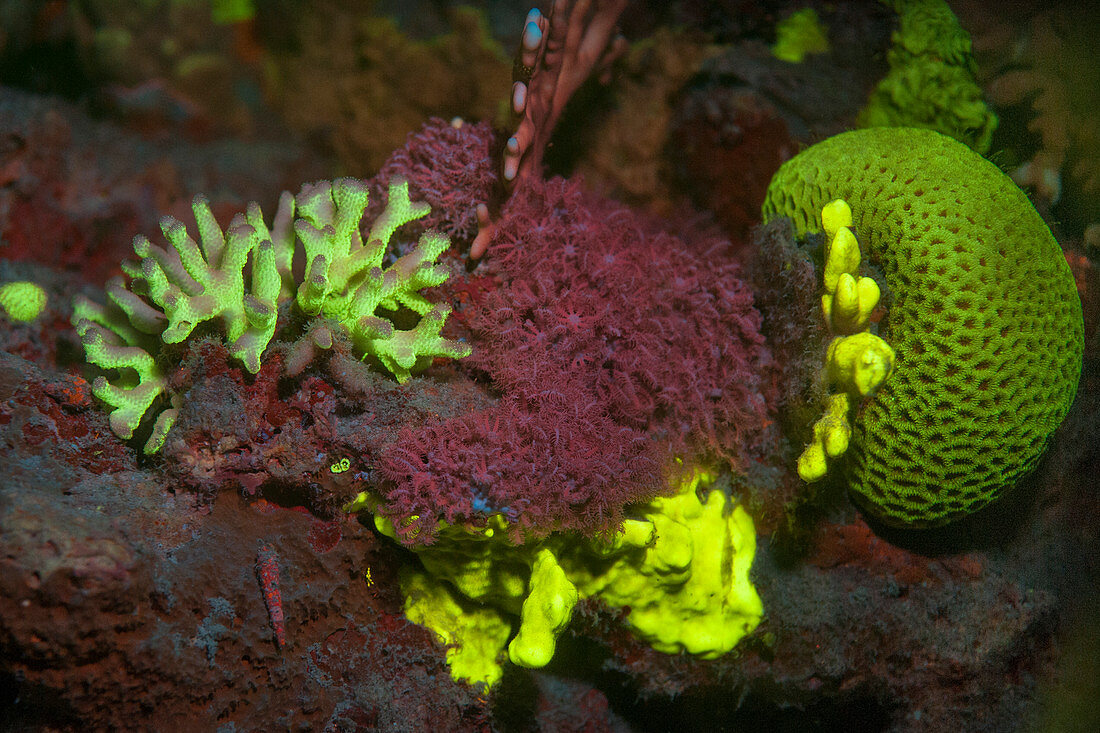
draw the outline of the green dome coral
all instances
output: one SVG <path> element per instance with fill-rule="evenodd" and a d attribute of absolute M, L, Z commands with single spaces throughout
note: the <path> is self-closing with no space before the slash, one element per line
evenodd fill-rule
<path fill-rule="evenodd" d="M 878 332 L 897 352 L 895 371 L 855 416 L 846 467 L 850 487 L 860 505 L 890 524 L 909 526 L 939 526 L 979 509 L 1033 468 L 1072 403 L 1080 374 L 1083 348 L 1083 314 L 1072 276 L 1060 247 L 1023 192 L 995 166 L 965 146 L 932 130 L 900 128 L 874 128 L 843 133 L 805 150 L 779 169 L 769 188 L 763 210 L 765 220 L 788 215 L 800 233 L 819 229 L 819 211 L 838 197 L 851 203 L 856 233 L 870 262 L 882 269 L 887 287 L 887 314 Z"/>

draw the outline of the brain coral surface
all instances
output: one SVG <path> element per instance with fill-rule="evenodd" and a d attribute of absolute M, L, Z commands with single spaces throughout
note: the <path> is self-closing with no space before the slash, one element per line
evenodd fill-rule
<path fill-rule="evenodd" d="M 1081 369 L 1083 338 L 1082 309 L 1068 265 L 1056 240 L 1024 194 L 997 167 L 963 145 L 934 131 L 902 128 L 873 128 L 844 133 L 814 145 L 783 165 L 771 183 L 764 207 L 764 219 L 788 215 L 800 233 L 820 230 L 820 208 L 837 197 L 849 202 L 864 257 L 881 269 L 888 287 L 887 314 L 878 331 L 897 352 L 895 371 L 854 416 L 852 442 L 845 465 L 851 491 L 862 506 L 891 525 L 938 526 L 979 509 L 1033 468 L 1073 401 Z"/>

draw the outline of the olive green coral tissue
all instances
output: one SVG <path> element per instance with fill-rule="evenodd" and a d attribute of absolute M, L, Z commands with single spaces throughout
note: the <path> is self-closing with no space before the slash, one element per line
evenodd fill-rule
<path fill-rule="evenodd" d="M 1082 366 L 1083 328 L 1081 305 L 1069 267 L 1057 242 L 1024 193 L 998 168 L 961 143 L 929 129 L 874 128 L 843 133 L 810 147 L 782 166 L 773 179 L 764 204 L 764 219 L 789 216 L 800 233 L 817 230 L 821 208 L 838 197 L 849 202 L 855 215 L 853 228 L 871 265 L 880 269 L 886 285 L 886 313 L 878 332 L 896 351 L 896 370 L 856 415 L 845 468 L 851 492 L 862 506 L 891 525 L 939 526 L 982 508 L 1034 467 L 1073 402 Z"/>
<path fill-rule="evenodd" d="M 156 245 L 140 234 L 133 242 L 137 260 L 121 263 L 126 278 L 115 278 L 106 286 L 107 304 L 98 304 L 78 295 L 74 302 L 72 321 L 84 344 L 87 361 L 102 370 L 93 383 L 93 393 L 113 408 L 109 422 L 116 435 L 129 440 L 168 387 L 161 346 L 185 342 L 207 321 L 220 322 L 230 354 L 255 375 L 277 329 L 280 306 L 294 304 L 307 317 L 327 320 L 327 327 L 345 332 L 360 358 L 373 358 L 401 383 L 439 357 L 461 358 L 470 354 L 470 345 L 441 335 L 451 306 L 430 301 L 420 291 L 445 282 L 450 270 L 436 260 L 450 244 L 446 236 L 430 231 L 423 233 L 415 246 L 387 266 L 384 258 L 396 229 L 429 213 L 429 204 L 410 201 L 407 181 L 397 178 L 390 181 L 385 208 L 363 238 L 362 221 L 368 202 L 368 184 L 354 178 L 306 184 L 297 197 L 284 193 L 270 228 L 254 202 L 222 231 L 204 197 L 197 197 L 192 205 L 199 241 L 193 240 L 185 224 L 169 216 L 160 221 L 168 247 Z M 180 395 L 169 393 L 170 408 L 159 413 L 143 451 L 148 454 L 159 452 L 175 419 Z M 405 307 L 420 317 L 412 328 L 399 328 L 387 316 Z M 292 271 L 297 241 L 301 241 L 305 267 L 300 284 Z"/>

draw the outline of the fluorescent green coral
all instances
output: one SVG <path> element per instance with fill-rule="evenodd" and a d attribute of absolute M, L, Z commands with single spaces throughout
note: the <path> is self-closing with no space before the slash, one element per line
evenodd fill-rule
<path fill-rule="evenodd" d="M 134 239 L 134 253 L 142 260 L 137 264 L 125 263 L 123 269 L 131 278 L 130 289 L 112 289 L 108 297 L 126 313 L 131 324 L 145 333 L 158 333 L 166 344 L 182 343 L 203 322 L 217 318 L 222 322 L 231 353 L 253 374 L 259 370 L 260 356 L 274 333 L 280 280 L 276 269 L 273 244 L 238 213 L 224 234 L 217 223 L 205 198 L 197 196 L 192 207 L 200 240 L 199 245 L 190 237 L 184 224 L 169 216 L 161 220 L 161 229 L 172 248 L 160 248 L 141 235 Z M 244 270 L 251 254 L 252 260 L 251 288 L 245 291 Z"/>
<path fill-rule="evenodd" d="M 11 320 L 18 322 L 27 322 L 32 321 L 38 317 L 46 306 L 48 298 L 45 290 L 35 283 L 27 281 L 17 281 L 7 283 L 0 287 L 0 311 L 7 315 Z"/>
<path fill-rule="evenodd" d="M 899 27 L 893 34 L 893 44 L 888 54 L 889 71 L 872 92 L 858 119 L 859 126 L 921 127 L 935 130 L 961 141 L 980 153 L 987 153 L 998 119 L 983 101 L 981 90 L 975 79 L 970 39 L 944 0 L 882 0 L 897 11 Z"/>
<path fill-rule="evenodd" d="M 776 42 L 772 47 L 772 53 L 778 59 L 794 63 L 801 63 L 808 54 L 829 52 L 828 30 L 821 22 L 814 8 L 805 8 L 794 12 L 776 24 Z"/>
<path fill-rule="evenodd" d="M 238 23 L 252 20 L 255 16 L 255 8 L 252 0 L 211 0 L 211 17 L 214 23 L 220 25 Z"/>
<path fill-rule="evenodd" d="M 150 352 L 157 347 L 152 339 L 118 318 L 118 313 L 78 296 L 75 301 L 72 320 L 82 340 L 88 361 L 116 375 L 110 380 L 100 374 L 93 381 L 93 394 L 113 408 L 108 418 L 113 433 L 124 439 L 130 439 L 145 415 L 165 389 L 167 381 Z M 158 416 L 154 438 L 146 443 L 144 452 L 148 454 L 156 452 L 175 419 L 175 410 L 166 410 Z M 108 284 L 108 294 L 122 290 L 122 282 L 116 279 Z"/>
<path fill-rule="evenodd" d="M 407 380 L 415 367 L 424 365 L 435 357 L 461 358 L 470 354 L 470 346 L 443 338 L 439 333 L 450 310 L 446 305 L 430 303 L 419 291 L 445 282 L 448 276 L 446 269 L 434 261 L 448 246 L 447 238 L 435 232 L 424 233 L 416 247 L 387 268 L 382 267 L 389 240 L 400 226 L 429 214 L 429 205 L 409 201 L 407 182 L 401 181 L 390 186 L 386 209 L 373 224 L 364 243 L 358 227 L 369 196 L 365 186 L 352 179 L 344 179 L 331 186 L 328 182 L 304 187 L 298 198 L 300 217 L 294 226 L 305 251 L 307 274 L 297 292 L 297 303 L 306 314 L 325 316 L 342 324 L 360 353 L 375 356 L 401 383 Z M 422 316 L 413 329 L 398 330 L 388 318 L 376 314 L 379 310 L 396 311 L 404 306 Z"/>
<path fill-rule="evenodd" d="M 876 128 L 843 133 L 807 149 L 780 167 L 769 188 L 763 210 L 765 220 L 788 215 L 799 233 L 820 230 L 818 211 L 838 197 L 851 203 L 854 229 L 871 264 L 884 273 L 886 311 L 878 331 L 898 355 L 893 374 L 870 396 L 855 417 L 844 467 L 850 489 L 860 505 L 889 523 L 910 526 L 941 525 L 982 508 L 1034 467 L 1073 402 L 1082 366 L 1083 328 L 1081 304 L 1064 254 L 1024 193 L 1002 171 L 967 147 L 930 129 Z"/>
<path fill-rule="evenodd" d="M 111 427 L 121 437 L 129 439 L 165 388 L 166 381 L 153 356 L 163 344 L 181 343 L 206 321 L 220 321 L 231 354 L 253 373 L 259 372 L 262 355 L 275 334 L 280 304 L 293 299 L 305 314 L 330 319 L 347 333 L 360 356 L 375 358 L 401 382 L 438 355 L 457 358 L 470 354 L 469 346 L 443 338 L 440 332 L 450 308 L 429 303 L 418 291 L 445 281 L 448 273 L 434 261 L 449 243 L 446 238 L 429 231 L 415 248 L 385 269 L 381 264 L 391 237 L 400 226 L 428 213 L 428 205 L 409 202 L 407 182 L 391 182 L 386 206 L 363 243 L 359 226 L 369 198 L 365 184 L 353 178 L 307 185 L 296 198 L 284 192 L 271 228 L 254 202 L 222 232 L 204 198 L 198 196 L 192 206 L 200 242 L 193 241 L 184 224 L 169 216 L 160 225 L 169 247 L 159 247 L 140 235 L 133 242 L 139 261 L 122 263 L 129 281 L 114 279 L 106 287 L 108 303 L 105 307 L 78 297 L 72 319 L 84 342 L 87 360 L 110 373 L 95 380 L 94 394 L 112 406 Z M 174 409 L 159 417 L 144 451 L 158 451 L 175 417 Z M 403 331 L 376 311 L 396 311 L 405 306 L 421 316 L 414 327 Z M 297 235 L 304 246 L 307 270 L 303 283 L 297 285 L 292 270 Z M 251 267 L 249 284 L 245 282 L 246 265 Z"/>
<path fill-rule="evenodd" d="M 224 233 L 214 218 L 206 198 L 196 196 L 192 208 L 200 241 L 195 243 L 183 223 L 170 216 L 161 219 L 161 230 L 171 247 L 159 247 L 143 236 L 134 237 L 134 253 L 141 259 L 121 264 L 130 281 L 115 277 L 106 286 L 108 302 L 105 307 L 80 296 L 75 299 L 72 321 L 84 343 L 87 361 L 112 374 L 94 379 L 93 394 L 114 408 L 109 419 L 113 432 L 129 440 L 166 386 L 166 379 L 153 357 L 161 344 L 183 343 L 205 321 L 220 320 L 231 352 L 252 374 L 259 370 L 260 358 L 275 330 L 281 279 L 275 249 L 294 246 L 283 231 L 273 235 L 263 222 L 258 206 L 252 203 L 247 215 L 238 214 Z M 159 414 L 143 451 L 149 455 L 159 450 L 178 413 L 174 407 Z M 287 222 L 292 214 L 293 199 L 284 195 L 277 220 Z M 244 270 L 251 261 L 250 285 L 246 288 Z"/>
<path fill-rule="evenodd" d="M 513 545 L 502 530 L 505 526 L 498 516 L 481 530 L 441 525 L 435 544 L 415 549 L 426 572 L 417 575 L 416 585 L 404 585 L 408 617 L 433 629 L 457 648 L 448 657 L 476 658 L 481 665 L 497 659 L 498 667 L 472 674 L 451 666 L 455 678 L 495 683 L 505 646 L 498 629 L 502 618 L 517 627 L 506 654 L 514 664 L 536 668 L 547 664 L 578 600 L 595 597 L 614 607 L 630 607 L 626 620 L 635 634 L 660 651 L 714 658 L 729 651 L 758 624 L 764 611 L 748 576 L 755 552 L 755 532 L 750 516 L 739 506 L 732 507 L 723 489 L 711 486 L 713 477 L 697 472 L 673 495 L 633 508 L 637 518 L 626 520 L 621 531 L 606 541 L 586 540 L 574 535 L 555 535 L 537 544 Z M 439 599 L 445 596 L 460 607 L 472 603 L 482 611 L 495 610 L 458 630 Z M 389 521 L 376 516 L 375 524 L 385 535 L 397 537 Z M 364 494 L 348 510 L 368 510 L 374 502 Z"/>

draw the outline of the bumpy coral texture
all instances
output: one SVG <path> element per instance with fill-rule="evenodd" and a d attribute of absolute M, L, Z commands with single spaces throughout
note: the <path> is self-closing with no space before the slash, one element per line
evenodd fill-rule
<path fill-rule="evenodd" d="M 864 507 L 893 525 L 924 526 L 943 524 L 979 509 L 1033 468 L 1072 403 L 1080 374 L 1083 343 L 1081 306 L 1068 265 L 1056 241 L 1025 195 L 995 166 L 956 141 L 928 129 L 878 128 L 845 133 L 815 145 L 785 164 L 775 176 L 764 207 L 765 220 L 789 215 L 800 232 L 819 230 L 818 211 L 837 196 L 850 202 L 864 253 L 883 270 L 892 299 L 879 332 L 897 352 L 896 371 L 856 416 L 847 470 L 851 489 Z"/>
<path fill-rule="evenodd" d="M 857 121 L 861 127 L 890 126 L 910 126 L 936 130 L 962 141 L 980 153 L 988 152 L 998 119 L 983 102 L 981 90 L 974 78 L 976 68 L 972 58 L 970 38 L 944 0 L 883 0 L 884 4 L 892 6 L 899 13 L 899 28 L 893 35 L 893 46 L 888 54 L 890 70 L 871 94 Z"/>
<path fill-rule="evenodd" d="M 431 205 L 431 212 L 418 224 L 426 229 L 434 229 L 454 240 L 468 241 L 477 233 L 476 206 L 491 199 L 496 178 L 492 152 L 495 137 L 489 123 L 450 122 L 434 117 L 420 129 L 408 135 L 405 146 L 395 151 L 371 181 L 371 201 L 365 218 L 372 220 L 381 213 L 385 190 L 391 180 L 399 178 L 409 182 L 410 197 Z"/>
<path fill-rule="evenodd" d="M 591 387 L 616 422 L 653 433 L 677 455 L 726 459 L 735 466 L 763 443 L 772 360 L 760 332 L 761 320 L 727 239 L 683 228 L 681 238 L 662 230 L 661 224 L 605 199 L 585 194 L 577 184 L 557 179 L 513 197 L 493 247 L 510 286 L 496 292 L 481 315 L 480 326 L 498 348 L 486 349 L 480 358 L 503 384 L 531 393 L 551 387 L 547 375 L 571 375 Z"/>
<path fill-rule="evenodd" d="M 400 435 L 378 465 L 386 479 L 383 512 L 394 519 L 403 540 L 428 541 L 435 518 L 458 522 L 499 511 L 528 537 L 557 529 L 606 532 L 619 524 L 624 504 L 650 499 L 668 487 L 666 472 L 671 457 L 723 459 L 737 468 L 765 444 L 772 395 L 771 356 L 759 331 L 760 316 L 724 241 L 706 236 L 680 239 L 620 205 L 583 192 L 577 184 L 559 180 L 531 182 L 508 203 L 491 247 L 502 285 L 465 315 L 473 333 L 474 356 L 462 365 L 486 374 L 501 398 L 492 411 L 442 422 Z"/>

